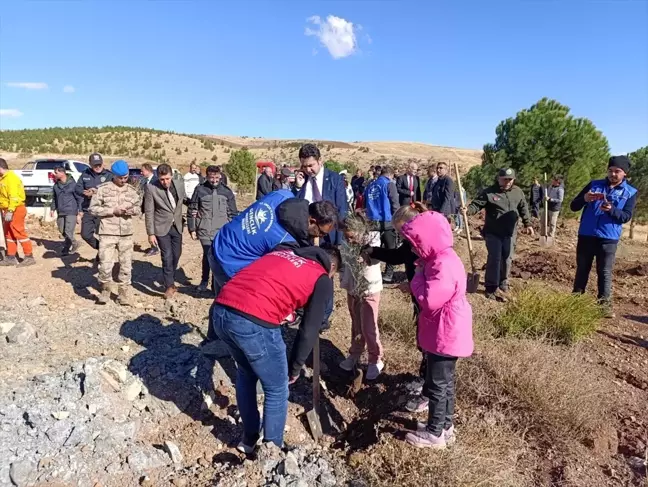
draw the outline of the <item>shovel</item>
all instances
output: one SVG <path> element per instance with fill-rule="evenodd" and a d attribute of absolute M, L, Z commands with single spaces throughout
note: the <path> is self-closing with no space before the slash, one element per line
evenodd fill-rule
<path fill-rule="evenodd" d="M 317 442 L 322 436 L 322 428 L 320 418 L 320 344 L 319 333 L 318 333 L 314 346 L 312 354 L 313 356 L 313 366 L 312 385 L 313 401 L 312 399 L 313 408 L 305 414 L 306 416 L 313 439 Z M 314 246 L 319 246 L 319 237 L 314 237 Z"/>
<path fill-rule="evenodd" d="M 454 166 L 462 209 L 461 210 L 464 223 L 464 231 L 468 246 L 471 271 L 467 276 L 467 287 L 466 289 L 468 293 L 476 293 L 478 289 L 480 278 L 479 274 L 476 271 L 473 247 L 470 232 L 466 208 L 466 202 L 464 198 L 463 189 L 461 183 L 458 166 L 455 162 Z"/>
<path fill-rule="evenodd" d="M 548 235 L 548 202 L 547 198 L 548 192 L 547 175 L 545 172 L 544 176 L 545 188 L 544 199 L 543 197 L 544 213 L 543 218 L 544 228 L 543 235 L 540 236 L 539 239 L 540 246 L 545 247 L 549 247 L 553 246 L 554 242 L 554 238 Z"/>

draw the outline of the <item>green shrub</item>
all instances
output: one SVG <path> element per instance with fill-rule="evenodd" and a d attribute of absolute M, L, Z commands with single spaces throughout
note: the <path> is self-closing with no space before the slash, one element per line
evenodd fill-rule
<path fill-rule="evenodd" d="M 256 166 L 256 160 L 254 154 L 244 149 L 233 151 L 230 156 L 228 166 L 228 175 L 231 180 L 238 185 L 241 192 L 253 191 L 256 180 L 257 169 Z"/>
<path fill-rule="evenodd" d="M 603 311 L 592 296 L 586 294 L 580 295 L 572 294 L 531 286 L 515 294 L 512 300 L 508 302 L 504 310 L 494 317 L 496 332 L 502 336 L 508 336 L 538 338 L 544 338 L 565 344 L 571 344 L 594 332 L 597 328 L 603 316 Z"/>

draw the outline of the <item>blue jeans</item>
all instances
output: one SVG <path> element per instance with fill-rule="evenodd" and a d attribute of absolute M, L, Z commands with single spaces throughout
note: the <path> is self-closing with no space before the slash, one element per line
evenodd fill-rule
<path fill-rule="evenodd" d="M 243 442 L 249 446 L 253 446 L 259 438 L 260 426 L 260 415 L 257 407 L 256 384 L 260 380 L 265 397 L 263 423 L 264 441 L 270 441 L 281 447 L 283 443 L 283 439 L 288 407 L 288 367 L 286 349 L 280 328 L 265 328 L 219 305 L 213 307 L 212 325 L 216 334 L 227 346 L 237 365 L 236 397 L 243 424 L 244 433 Z"/>

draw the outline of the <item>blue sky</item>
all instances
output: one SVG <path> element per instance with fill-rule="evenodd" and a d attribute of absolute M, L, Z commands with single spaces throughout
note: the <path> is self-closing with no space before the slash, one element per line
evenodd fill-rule
<path fill-rule="evenodd" d="M 405 140 L 476 149 L 493 140 L 498 122 L 546 95 L 570 106 L 574 115 L 588 117 L 605 133 L 614 152 L 628 152 L 648 143 L 648 0 L 568 1 L 322 1 L 290 0 L 226 1 L 13 1 L 4 3 L 0 21 L 0 123 L 1 129 L 83 125 L 133 125 L 195 133 L 346 140 Z"/>

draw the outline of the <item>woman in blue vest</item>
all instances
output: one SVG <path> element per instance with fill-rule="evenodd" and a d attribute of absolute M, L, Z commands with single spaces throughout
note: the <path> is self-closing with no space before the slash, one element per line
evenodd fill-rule
<path fill-rule="evenodd" d="M 591 181 L 571 202 L 571 210 L 575 212 L 582 210 L 577 247 L 577 266 L 574 287 L 574 293 L 584 293 L 594 259 L 596 259 L 596 267 L 598 279 L 598 300 L 605 308 L 608 317 L 614 317 L 611 301 L 612 273 L 618 242 L 622 234 L 622 225 L 632 219 L 638 191 L 629 184 L 625 178 L 630 169 L 630 160 L 625 156 L 614 156 L 609 159 L 607 175 L 605 179 Z"/>
<path fill-rule="evenodd" d="M 367 219 L 374 223 L 376 230 L 380 231 L 382 245 L 387 249 L 395 249 L 397 242 L 397 235 L 392 223 L 392 216 L 399 207 L 399 199 L 397 190 L 394 181 L 394 170 L 389 166 L 385 166 L 381 171 L 381 175 L 369 184 L 364 193 L 364 202 Z M 393 280 L 393 265 L 387 263 L 383 277 L 384 283 L 391 283 Z"/>

